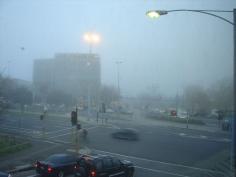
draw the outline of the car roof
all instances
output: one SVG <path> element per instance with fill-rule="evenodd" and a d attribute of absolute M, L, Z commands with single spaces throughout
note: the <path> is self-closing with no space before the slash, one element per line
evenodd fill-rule
<path fill-rule="evenodd" d="M 86 160 L 93 160 L 105 158 L 114 158 L 112 156 L 100 154 L 91 154 L 89 155 L 82 155 L 81 157 Z"/>
<path fill-rule="evenodd" d="M 9 175 L 8 174 L 3 172 L 0 172 L 0 177 L 4 177 Z"/>
<path fill-rule="evenodd" d="M 136 129 L 132 128 L 121 128 L 123 129 L 119 129 L 118 132 L 128 132 L 137 133 L 138 131 Z"/>
<path fill-rule="evenodd" d="M 49 157 L 68 157 L 68 156 L 72 157 L 74 155 L 62 153 L 60 154 L 54 154 Z"/>

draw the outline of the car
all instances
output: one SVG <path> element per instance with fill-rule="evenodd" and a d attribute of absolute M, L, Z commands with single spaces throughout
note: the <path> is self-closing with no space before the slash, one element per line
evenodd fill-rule
<path fill-rule="evenodd" d="M 228 131 L 232 130 L 232 118 L 230 117 L 228 117 L 224 119 L 222 123 L 222 130 L 224 131 Z"/>
<path fill-rule="evenodd" d="M 77 168 L 76 164 L 77 164 L 78 157 L 73 155 L 67 154 L 55 154 L 50 156 L 44 161 L 38 161 L 35 163 L 35 167 L 36 173 L 37 173 L 43 176 L 52 176 L 63 177 L 66 175 L 70 174 L 74 174 L 75 167 L 76 168 Z"/>
<path fill-rule="evenodd" d="M 184 119 L 188 118 L 188 113 L 186 112 L 179 112 L 177 115 L 178 118 Z"/>
<path fill-rule="evenodd" d="M 78 167 L 75 171 L 75 177 L 111 177 L 109 176 L 116 177 L 133 177 L 135 168 L 132 162 L 124 160 L 120 160 L 117 158 L 112 156 L 97 154 L 93 154 L 95 155 L 82 155 L 77 163 L 78 163 L 79 169 Z"/>
<path fill-rule="evenodd" d="M 12 177 L 10 174 L 2 172 L 0 172 L 0 177 Z"/>
<path fill-rule="evenodd" d="M 116 131 L 112 133 L 112 137 L 115 138 L 129 140 L 138 140 L 139 138 L 139 136 L 137 130 L 136 130 L 132 128 L 126 128 L 117 130 Z"/>

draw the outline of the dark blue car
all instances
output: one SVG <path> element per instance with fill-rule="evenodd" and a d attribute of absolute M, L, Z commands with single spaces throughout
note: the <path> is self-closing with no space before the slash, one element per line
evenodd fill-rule
<path fill-rule="evenodd" d="M 78 158 L 75 156 L 68 154 L 56 154 L 50 156 L 44 161 L 37 161 L 35 164 L 35 169 L 37 173 L 43 176 L 48 176 L 63 177 L 69 174 L 75 173 L 74 172 L 77 166 L 77 162 Z"/>
<path fill-rule="evenodd" d="M 0 177 L 13 177 L 11 175 L 3 172 L 0 172 Z"/>

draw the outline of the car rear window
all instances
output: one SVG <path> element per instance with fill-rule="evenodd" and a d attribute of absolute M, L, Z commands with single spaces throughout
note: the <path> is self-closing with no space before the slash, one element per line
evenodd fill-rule
<path fill-rule="evenodd" d="M 112 168 L 112 159 L 108 158 L 104 158 L 103 161 L 104 167 L 105 169 Z"/>
<path fill-rule="evenodd" d="M 46 160 L 47 162 L 56 163 L 69 163 L 74 161 L 75 163 L 76 159 L 76 158 L 72 156 L 64 156 L 54 155 L 56 156 L 51 156 Z"/>
<path fill-rule="evenodd" d="M 120 160 L 116 158 L 114 158 L 112 159 L 113 165 L 114 167 L 119 168 L 120 166 Z"/>

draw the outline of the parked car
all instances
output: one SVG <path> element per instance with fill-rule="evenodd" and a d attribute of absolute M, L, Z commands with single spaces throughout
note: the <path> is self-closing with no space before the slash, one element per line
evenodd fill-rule
<path fill-rule="evenodd" d="M 101 155 L 98 154 L 94 155 L 85 155 L 81 156 L 78 162 L 77 161 L 79 168 L 76 169 L 75 173 L 75 177 L 110 177 L 108 176 L 117 177 L 133 177 L 134 173 L 134 165 L 129 161 L 124 160 L 122 161 L 115 157 L 110 156 L 106 155 Z"/>
<path fill-rule="evenodd" d="M 139 135 L 137 131 L 137 130 L 130 128 L 126 128 L 122 129 L 119 129 L 112 133 L 112 137 L 115 138 L 129 140 L 137 140 L 139 139 Z"/>
<path fill-rule="evenodd" d="M 70 174 L 74 174 L 75 167 L 76 168 L 77 168 L 76 164 L 77 164 L 78 157 L 68 154 L 55 154 L 50 156 L 44 161 L 37 161 L 35 164 L 35 169 L 37 173 L 43 176 L 50 176 L 63 177 L 66 175 Z"/>
<path fill-rule="evenodd" d="M 3 172 L 0 172 L 0 177 L 13 177 L 11 175 Z"/>

